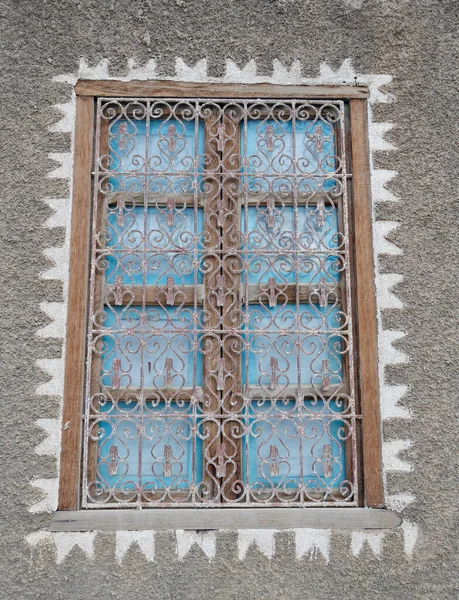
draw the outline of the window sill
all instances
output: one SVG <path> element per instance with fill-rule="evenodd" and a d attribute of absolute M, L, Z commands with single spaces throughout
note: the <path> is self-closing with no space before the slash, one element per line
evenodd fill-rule
<path fill-rule="evenodd" d="M 193 509 L 150 509 L 136 510 L 130 509 L 58 511 L 54 514 L 50 526 L 50 531 L 62 532 L 99 530 L 104 531 L 131 530 L 168 530 L 181 529 L 185 530 L 252 529 L 282 529 L 305 528 L 344 530 L 367 530 L 396 529 L 403 521 L 395 511 L 385 509 L 353 508 L 268 508 Z"/>

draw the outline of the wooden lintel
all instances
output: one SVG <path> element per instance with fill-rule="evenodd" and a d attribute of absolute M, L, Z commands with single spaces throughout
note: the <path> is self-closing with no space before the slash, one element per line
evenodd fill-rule
<path fill-rule="evenodd" d="M 108 80 L 88 80 L 80 79 L 75 86 L 75 94 L 80 95 L 108 97 L 183 98 L 222 98 L 226 99 L 251 98 L 345 99 L 356 98 L 364 99 L 369 97 L 369 89 L 365 86 L 339 86 L 277 85 L 265 83 L 253 84 L 196 83 L 190 82 L 176 82 L 164 80 L 149 81 L 137 80 L 130 81 Z"/>

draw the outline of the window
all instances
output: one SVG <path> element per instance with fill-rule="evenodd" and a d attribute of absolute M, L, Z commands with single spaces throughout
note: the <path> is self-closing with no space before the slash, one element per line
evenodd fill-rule
<path fill-rule="evenodd" d="M 380 506 L 382 502 L 377 394 L 375 316 L 367 157 L 365 88 L 294 88 L 274 86 L 217 86 L 82 81 L 78 84 L 71 270 L 68 323 L 60 508 L 179 508 Z"/>

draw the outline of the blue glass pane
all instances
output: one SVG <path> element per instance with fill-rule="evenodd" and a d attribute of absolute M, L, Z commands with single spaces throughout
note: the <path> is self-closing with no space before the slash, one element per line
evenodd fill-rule
<path fill-rule="evenodd" d="M 260 201 L 259 205 L 241 211 L 241 228 L 246 241 L 248 268 L 243 274 L 243 281 L 250 283 L 267 283 L 270 277 L 275 277 L 277 285 L 295 283 L 297 275 L 299 283 L 315 283 L 324 278 L 329 282 L 337 281 L 344 267 L 342 257 L 332 251 L 342 248 L 343 238 L 338 232 L 337 211 L 334 205 L 324 206 L 324 223 L 319 227 L 317 208 L 313 206 L 297 206 L 296 229 L 295 227 L 293 206 L 274 205 L 273 210 L 273 220 L 268 228 L 268 207 Z M 293 241 L 296 232 L 297 242 Z M 292 252 L 297 252 L 297 258 Z"/>
<path fill-rule="evenodd" d="M 108 387 L 121 389 L 138 388 L 177 388 L 198 386 L 202 386 L 202 355 L 198 350 L 200 339 L 193 308 L 182 308 L 151 306 L 142 311 L 141 307 L 110 307 L 105 308 L 104 328 L 110 330 L 101 335 L 104 348 L 102 359 L 102 384 Z"/>
<path fill-rule="evenodd" d="M 188 402 L 181 406 L 177 404 L 170 408 L 163 404 L 155 406 L 146 404 L 141 417 L 138 410 L 133 410 L 131 405 L 120 401 L 117 404 L 108 403 L 100 407 L 100 418 L 97 424 L 99 430 L 98 439 L 98 481 L 106 486 L 120 488 L 127 491 L 132 490 L 141 485 L 147 492 L 165 488 L 187 490 L 193 482 L 192 408 Z M 198 482 L 202 476 L 202 465 L 199 459 L 196 465 L 196 477 Z M 201 455 L 202 441 L 196 438 L 196 454 Z"/>
<path fill-rule="evenodd" d="M 282 419 L 280 410 L 273 411 L 271 404 L 267 402 L 257 405 L 253 404 L 250 413 L 250 433 L 248 437 L 249 453 L 248 479 L 251 484 L 259 483 L 269 489 L 272 485 L 295 488 L 301 480 L 312 489 L 317 485 L 337 487 L 346 477 L 344 440 L 351 434 L 348 420 L 339 416 L 340 408 L 335 401 L 332 417 L 325 407 L 325 402 L 309 403 L 302 416 L 292 400 L 284 405 L 284 411 L 289 413 L 290 419 Z"/>
<path fill-rule="evenodd" d="M 171 118 L 167 119 L 151 119 L 148 126 L 145 120 L 121 119 L 112 125 L 110 129 L 110 141 L 110 182 L 112 191 L 132 193 L 149 192 L 157 194 L 178 193 L 192 193 L 198 183 L 195 172 L 204 170 L 204 125 L 201 121 L 197 125 L 197 140 L 196 138 L 196 122 Z"/>
<path fill-rule="evenodd" d="M 343 315 L 338 306 L 330 305 L 322 308 L 314 304 L 301 304 L 298 310 L 295 304 L 287 304 L 282 307 L 250 306 L 248 314 L 247 339 L 248 351 L 243 353 L 242 361 L 243 367 L 243 382 L 280 394 L 287 386 L 310 385 L 320 389 L 326 371 L 332 385 L 342 384 L 342 354 L 345 340 L 338 334 L 343 325 Z M 300 383 L 298 379 L 298 367 L 300 371 Z"/>
<path fill-rule="evenodd" d="M 194 208 L 178 207 L 174 210 L 172 221 L 167 209 L 150 206 L 146 212 L 143 206 L 125 206 L 123 213 L 123 218 L 121 224 L 116 207 L 109 208 L 107 219 L 107 248 L 110 253 L 106 258 L 105 270 L 107 283 L 114 283 L 117 276 L 121 276 L 125 285 L 138 285 L 143 284 L 166 285 L 168 277 L 172 277 L 176 286 L 200 284 L 202 280 L 202 272 L 200 268 L 201 253 L 197 252 L 203 229 L 203 212 L 200 208 L 196 212 L 196 224 Z"/>
<path fill-rule="evenodd" d="M 333 122 L 318 118 L 305 120 L 297 120 L 295 124 L 295 136 L 292 132 L 292 120 L 286 121 L 271 118 L 260 120 L 249 120 L 246 124 L 246 138 L 241 136 L 241 150 L 246 143 L 246 163 L 245 170 L 247 174 L 245 181 L 251 194 L 266 191 L 276 191 L 282 193 L 292 193 L 293 187 L 292 175 L 296 177 L 296 190 L 301 194 L 309 194 L 319 189 L 330 192 L 341 185 L 334 175 L 339 167 L 335 146 L 335 131 Z"/>

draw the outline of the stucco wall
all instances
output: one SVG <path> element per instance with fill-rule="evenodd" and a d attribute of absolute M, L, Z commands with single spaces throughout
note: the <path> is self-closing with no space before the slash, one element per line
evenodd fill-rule
<path fill-rule="evenodd" d="M 2 98 L 1 225 L 4 311 L 2 378 L 2 471 L 1 598 L 232 598 L 394 598 L 453 598 L 457 596 L 458 533 L 452 489 L 457 467 L 457 442 L 453 417 L 457 385 L 458 293 L 456 231 L 458 158 L 454 105 L 457 95 L 459 42 L 455 39 L 459 20 L 458 3 L 363 0 L 300 2 L 286 0 L 199 4 L 185 1 L 102 2 L 37 1 L 2 2 Z M 354 78 L 373 87 L 372 132 L 372 171 L 380 328 L 380 368 L 387 502 L 403 512 L 404 530 L 372 535 L 317 531 L 185 533 L 181 532 L 51 534 L 46 531 L 54 507 L 61 385 L 62 321 L 65 292 L 72 130 L 72 81 L 79 76 L 126 77 L 208 78 L 310 80 L 350 84 Z"/>

